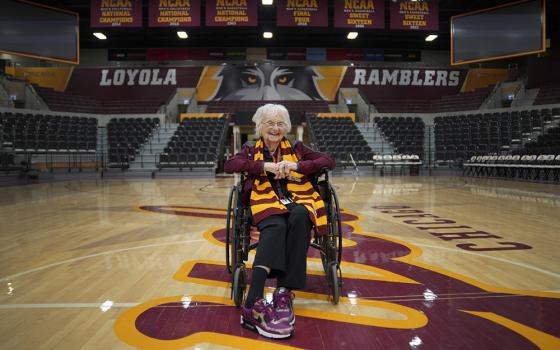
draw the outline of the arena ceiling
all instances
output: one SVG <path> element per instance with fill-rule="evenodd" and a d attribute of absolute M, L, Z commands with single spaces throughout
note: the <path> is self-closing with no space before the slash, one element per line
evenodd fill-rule
<path fill-rule="evenodd" d="M 420 31 L 388 30 L 358 30 L 360 36 L 354 40 L 349 40 L 345 37 L 349 30 L 332 27 L 333 0 L 329 0 L 329 12 L 330 26 L 325 28 L 276 28 L 276 7 L 259 5 L 259 27 L 251 28 L 220 28 L 212 27 L 186 28 L 189 38 L 181 41 L 176 34 L 176 28 L 147 28 L 148 16 L 148 0 L 143 0 L 143 28 L 103 28 L 103 32 L 108 36 L 107 40 L 102 41 L 95 38 L 92 33 L 99 30 L 90 28 L 90 0 L 33 0 L 36 2 L 77 12 L 80 17 L 80 45 L 82 49 L 101 48 L 139 48 L 162 47 L 316 47 L 367 48 L 425 50 L 449 50 L 450 40 L 449 29 L 451 16 L 471 11 L 514 2 L 510 0 L 439 0 L 439 29 L 436 33 Z M 560 5 L 558 0 L 547 0 L 547 38 L 559 32 Z M 261 38 L 264 30 L 274 31 L 274 38 L 270 40 Z M 427 34 L 438 34 L 439 38 L 432 42 L 424 41 Z M 205 0 L 202 0 L 201 17 L 205 15 Z M 389 28 L 389 19 L 387 15 L 385 28 Z M 390 2 L 399 0 L 386 0 L 386 9 Z"/>

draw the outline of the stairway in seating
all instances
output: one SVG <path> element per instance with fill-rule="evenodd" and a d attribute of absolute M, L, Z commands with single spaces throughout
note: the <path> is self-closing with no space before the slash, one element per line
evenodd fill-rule
<path fill-rule="evenodd" d="M 134 161 L 130 162 L 129 170 L 134 171 L 153 171 L 157 169 L 156 164 L 159 158 L 159 154 L 163 152 L 164 149 L 177 129 L 179 124 L 177 123 L 162 124 L 159 129 L 154 132 L 150 140 L 144 144 L 139 155 L 136 156 Z"/>
<path fill-rule="evenodd" d="M 374 153 L 379 154 L 394 154 L 394 148 L 391 143 L 386 140 L 379 129 L 375 124 L 371 124 L 356 122 L 355 124 Z"/>

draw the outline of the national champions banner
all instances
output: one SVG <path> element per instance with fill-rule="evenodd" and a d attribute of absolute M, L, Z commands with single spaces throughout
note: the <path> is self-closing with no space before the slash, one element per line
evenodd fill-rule
<path fill-rule="evenodd" d="M 91 15 L 90 25 L 92 28 L 97 27 L 142 27 L 142 0 L 123 0 L 119 1 L 111 0 L 91 0 L 90 7 L 90 17 Z"/>
<path fill-rule="evenodd" d="M 431 30 L 436 31 L 439 27 L 439 17 L 438 0 L 411 1 L 402 1 L 390 2 L 390 29 L 417 30 Z"/>
<path fill-rule="evenodd" d="M 200 0 L 149 0 L 149 27 L 183 27 L 200 26 Z"/>
<path fill-rule="evenodd" d="M 217 26 L 236 26 L 240 27 L 253 26 L 258 26 L 258 10 L 257 0 L 206 0 L 206 26 L 214 27 Z"/>
<path fill-rule="evenodd" d="M 328 0 L 277 0 L 277 26 L 292 27 L 302 26 L 307 27 L 324 27 L 328 26 Z"/>
<path fill-rule="evenodd" d="M 383 29 L 385 25 L 385 9 L 384 0 L 335 0 L 334 5 L 334 26 L 340 28 L 354 28 L 377 29 Z"/>

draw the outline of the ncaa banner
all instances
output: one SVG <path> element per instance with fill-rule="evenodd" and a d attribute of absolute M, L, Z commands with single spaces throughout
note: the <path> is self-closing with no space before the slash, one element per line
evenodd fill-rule
<path fill-rule="evenodd" d="M 200 26 L 200 0 L 149 0 L 149 27 L 181 27 Z"/>
<path fill-rule="evenodd" d="M 309 27 L 324 27 L 328 26 L 328 0 L 277 0 L 277 26 L 292 27 L 300 26 Z"/>
<path fill-rule="evenodd" d="M 258 9 L 257 0 L 208 0 L 206 3 L 206 26 L 237 26 L 241 27 L 248 26 L 257 26 Z"/>
<path fill-rule="evenodd" d="M 378 29 L 383 29 L 385 22 L 385 9 L 384 0 L 335 0 L 334 13 L 334 26 L 340 28 L 355 28 Z"/>
<path fill-rule="evenodd" d="M 390 28 L 393 29 L 416 30 L 438 30 L 439 26 L 439 17 L 438 0 L 410 1 L 405 1 L 391 2 L 390 9 Z"/>
<path fill-rule="evenodd" d="M 142 27 L 142 0 L 91 0 L 90 7 L 90 12 L 91 18 L 90 23 L 90 27 Z"/>

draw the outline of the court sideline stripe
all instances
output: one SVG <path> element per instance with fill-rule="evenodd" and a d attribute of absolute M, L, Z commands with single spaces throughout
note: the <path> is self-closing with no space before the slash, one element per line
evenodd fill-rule
<path fill-rule="evenodd" d="M 100 256 L 140 249 L 170 245 L 183 244 L 187 243 L 202 242 L 207 242 L 203 239 L 199 239 L 197 240 L 191 240 L 170 242 L 154 244 L 140 246 L 120 249 L 98 253 L 74 258 L 61 261 L 42 266 L 35 268 L 11 275 L 4 277 L 0 278 L 0 282 L 4 282 L 27 274 L 39 271 L 49 268 L 65 264 Z"/>

